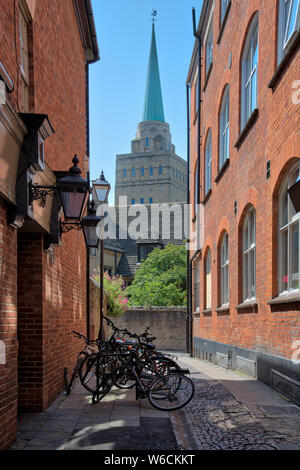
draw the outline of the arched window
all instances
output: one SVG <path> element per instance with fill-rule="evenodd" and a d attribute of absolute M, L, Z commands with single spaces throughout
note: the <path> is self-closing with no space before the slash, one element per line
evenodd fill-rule
<path fill-rule="evenodd" d="M 211 190 L 212 185 L 211 184 L 211 174 L 212 154 L 212 134 L 210 129 L 209 131 L 209 135 L 208 135 L 206 144 L 205 149 L 205 194 L 206 196 L 210 189 Z"/>
<path fill-rule="evenodd" d="M 153 176 L 153 168 L 154 167 L 150 166 L 150 170 L 149 173 L 150 171 L 150 176 Z"/>
<path fill-rule="evenodd" d="M 256 297 L 256 213 L 254 208 L 251 208 L 248 212 L 244 222 L 243 231 L 243 300 L 245 301 L 253 299 Z"/>
<path fill-rule="evenodd" d="M 147 136 L 145 139 L 145 147 L 148 148 L 149 148 L 149 139 Z"/>
<path fill-rule="evenodd" d="M 279 6 L 278 29 L 278 66 L 282 60 L 285 56 L 289 50 L 295 36 L 297 32 L 300 28 L 300 0 L 279 0 Z"/>
<path fill-rule="evenodd" d="M 221 306 L 227 305 L 229 302 L 229 238 L 227 233 L 225 233 L 222 240 L 220 250 L 220 294 Z"/>
<path fill-rule="evenodd" d="M 141 176 L 144 176 L 144 167 L 141 167 Z"/>
<path fill-rule="evenodd" d="M 159 165 L 159 175 L 162 175 L 162 165 Z"/>
<path fill-rule="evenodd" d="M 241 107 L 241 129 L 243 130 L 248 120 L 253 112 L 257 107 L 257 82 L 258 60 L 258 14 L 256 14 L 253 20 L 250 28 L 248 34 L 244 49 L 242 61 L 242 83 L 241 90 L 242 88 Z"/>
<path fill-rule="evenodd" d="M 297 180 L 300 175 L 300 164 L 296 163 L 289 172 L 281 188 L 279 196 L 279 247 L 278 253 L 279 269 L 279 292 L 284 293 L 295 290 L 299 290 L 300 286 L 299 281 L 299 252 L 299 234 L 300 212 L 296 213 L 293 205 L 287 191 Z"/>
<path fill-rule="evenodd" d="M 209 311 L 212 307 L 212 301 L 211 280 L 211 250 L 209 249 L 206 256 L 205 261 L 205 309 Z"/>
<path fill-rule="evenodd" d="M 223 97 L 220 114 L 220 146 L 219 165 L 219 169 L 221 169 L 226 161 L 229 157 L 229 86 L 227 86 Z"/>
<path fill-rule="evenodd" d="M 199 264 L 197 260 L 194 264 L 194 311 L 199 311 L 200 305 L 200 300 L 199 281 L 200 281 Z"/>

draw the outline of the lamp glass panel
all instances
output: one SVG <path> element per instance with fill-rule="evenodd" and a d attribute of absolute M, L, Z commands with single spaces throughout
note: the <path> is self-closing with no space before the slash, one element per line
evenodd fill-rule
<path fill-rule="evenodd" d="M 85 226 L 83 227 L 86 243 L 87 247 L 93 248 L 97 248 L 98 246 L 99 240 L 97 234 L 96 227 L 94 226 Z"/>
<path fill-rule="evenodd" d="M 105 202 L 107 194 L 107 188 L 105 187 L 103 188 L 96 188 L 96 193 L 98 201 L 99 202 Z"/>
<path fill-rule="evenodd" d="M 80 220 L 83 208 L 84 201 L 86 196 L 86 191 L 78 192 L 73 192 L 64 189 L 61 193 L 61 197 L 64 211 L 65 219 L 75 219 Z"/>

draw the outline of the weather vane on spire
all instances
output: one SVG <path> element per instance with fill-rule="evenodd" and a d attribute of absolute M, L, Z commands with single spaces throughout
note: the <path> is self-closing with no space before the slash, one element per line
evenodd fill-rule
<path fill-rule="evenodd" d="M 153 9 L 152 13 L 151 14 L 152 18 L 153 17 L 152 19 L 153 25 L 155 21 L 158 21 L 154 18 L 157 16 L 157 10 Z"/>

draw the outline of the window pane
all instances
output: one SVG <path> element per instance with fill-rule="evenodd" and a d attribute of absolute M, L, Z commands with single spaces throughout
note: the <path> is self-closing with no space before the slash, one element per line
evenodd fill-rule
<path fill-rule="evenodd" d="M 250 286 L 251 292 L 250 297 L 253 298 L 256 296 L 256 271 L 255 267 L 256 261 L 256 253 L 255 249 L 250 251 L 250 257 L 251 269 L 250 267 L 251 282 Z"/>
<path fill-rule="evenodd" d="M 287 291 L 288 289 L 288 230 L 285 230 L 282 234 L 282 285 L 282 291 Z"/>
<path fill-rule="evenodd" d="M 286 32 L 285 43 L 287 43 L 295 30 L 296 25 L 296 21 L 298 5 L 298 0 L 294 0 L 288 3 L 291 3 L 291 7 L 288 19 L 287 30 Z"/>
<path fill-rule="evenodd" d="M 286 191 L 285 194 L 282 200 L 282 220 L 281 227 L 282 227 L 288 224 L 288 194 Z"/>
<path fill-rule="evenodd" d="M 291 261 L 292 271 L 291 288 L 294 289 L 298 289 L 299 287 L 299 223 L 296 223 L 296 224 L 292 226 L 292 251 L 291 255 L 292 257 Z"/>
<path fill-rule="evenodd" d="M 248 259 L 248 254 L 245 254 L 244 257 L 244 300 L 247 300 L 249 297 L 249 292 L 248 288 L 249 284 L 248 274 L 249 272 Z"/>
<path fill-rule="evenodd" d="M 251 87 L 251 114 L 257 106 L 257 70 L 255 70 L 254 74 L 253 72 Z"/>

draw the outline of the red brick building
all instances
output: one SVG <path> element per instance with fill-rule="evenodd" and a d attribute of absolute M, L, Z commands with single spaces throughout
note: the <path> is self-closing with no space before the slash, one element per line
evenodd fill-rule
<path fill-rule="evenodd" d="M 299 234 L 300 212 L 296 213 L 287 191 L 299 178 L 300 152 L 300 9 L 299 0 L 248 0 L 242 1 L 204 0 L 187 81 L 190 91 L 190 194 L 193 207 L 191 217 L 193 228 L 201 227 L 204 239 L 198 251 L 191 252 L 192 282 L 193 344 L 194 355 L 230 368 L 238 369 L 254 376 L 300 402 L 300 289 Z M 202 210 L 194 205 L 199 201 Z M 199 49 L 201 67 L 199 72 Z"/>
<path fill-rule="evenodd" d="M 8 448 L 16 436 L 18 411 L 43 411 L 57 396 L 64 387 L 64 368 L 72 369 L 79 342 L 72 337 L 71 329 L 87 332 L 86 265 L 87 255 L 82 231 L 72 231 L 59 236 L 59 215 L 55 198 L 47 197 L 44 208 L 39 201 L 30 201 L 29 182 L 45 185 L 53 185 L 59 176 L 72 166 L 72 159 L 77 153 L 84 178 L 89 168 L 88 110 L 88 65 L 99 59 L 96 34 L 90 0 L 10 0 L 0 3 L 0 222 L 0 448 Z"/>

